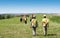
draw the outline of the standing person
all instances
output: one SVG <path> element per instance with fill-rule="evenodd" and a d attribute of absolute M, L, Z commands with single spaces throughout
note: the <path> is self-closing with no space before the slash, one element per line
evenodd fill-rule
<path fill-rule="evenodd" d="M 24 19 L 24 23 L 27 24 L 27 18 L 25 14 L 23 18 Z"/>
<path fill-rule="evenodd" d="M 22 17 L 21 15 L 20 22 L 22 22 Z"/>
<path fill-rule="evenodd" d="M 47 26 L 49 26 L 49 19 L 45 16 L 47 15 L 43 15 L 42 23 L 43 27 L 43 31 L 45 36 L 47 35 Z"/>
<path fill-rule="evenodd" d="M 31 20 L 31 24 L 33 35 L 34 37 L 36 34 L 36 29 L 38 25 L 36 18 L 35 14 Z"/>

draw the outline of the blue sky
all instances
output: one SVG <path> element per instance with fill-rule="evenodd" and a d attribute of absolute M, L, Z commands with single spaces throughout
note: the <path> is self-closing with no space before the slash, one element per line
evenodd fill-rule
<path fill-rule="evenodd" d="M 0 14 L 7 13 L 16 13 L 14 14 L 19 13 L 60 13 L 60 0 L 0 0 Z"/>

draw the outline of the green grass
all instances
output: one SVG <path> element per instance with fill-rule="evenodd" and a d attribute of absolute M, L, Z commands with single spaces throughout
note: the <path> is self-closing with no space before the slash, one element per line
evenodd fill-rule
<path fill-rule="evenodd" d="M 49 19 L 51 19 L 51 21 L 59 23 L 60 21 L 60 16 L 51 16 L 53 17 Z"/>
<path fill-rule="evenodd" d="M 60 23 L 59 25 L 60 21 L 56 21 L 54 21 L 57 20 L 58 17 L 58 20 L 60 20 L 59 17 L 60 16 L 56 16 L 56 17 L 52 15 L 47 15 L 50 20 L 50 22 L 48 30 L 48 35 L 47 36 L 43 36 L 43 29 L 41 28 L 43 28 L 41 24 L 41 20 L 43 16 L 43 14 L 36 14 L 39 26 L 38 25 L 37 32 L 37 36 L 32 36 L 32 28 L 30 28 L 29 16 L 28 19 L 28 24 L 24 24 L 22 21 L 22 24 L 19 20 L 19 17 L 16 17 L 8 19 L 0 20 L 0 38 L 60 38 Z M 57 19 L 55 19 L 55 18 L 56 18 Z M 54 20 L 53 20 L 53 19 L 54 19 Z"/>

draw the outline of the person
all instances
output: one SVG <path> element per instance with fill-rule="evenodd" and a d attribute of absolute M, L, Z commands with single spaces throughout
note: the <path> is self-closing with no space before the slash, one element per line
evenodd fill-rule
<path fill-rule="evenodd" d="M 20 22 L 22 22 L 22 16 L 20 19 Z"/>
<path fill-rule="evenodd" d="M 33 35 L 34 36 L 36 36 L 36 28 L 38 27 L 38 23 L 36 19 L 36 18 L 35 14 L 31 20 L 31 24 Z"/>
<path fill-rule="evenodd" d="M 25 14 L 23 18 L 25 24 L 27 24 L 27 18 Z"/>
<path fill-rule="evenodd" d="M 45 36 L 47 35 L 47 26 L 49 26 L 49 19 L 45 16 L 47 15 L 43 15 L 42 23 L 43 27 L 43 31 Z"/>
<path fill-rule="evenodd" d="M 33 17 L 34 16 L 36 15 L 32 14 L 30 18 L 30 23 Z"/>

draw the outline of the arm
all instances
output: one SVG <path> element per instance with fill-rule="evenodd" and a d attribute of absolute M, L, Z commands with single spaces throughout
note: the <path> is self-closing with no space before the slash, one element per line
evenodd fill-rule
<path fill-rule="evenodd" d="M 49 27 L 49 23 L 47 23 L 47 27 Z"/>
<path fill-rule="evenodd" d="M 36 27 L 38 27 L 38 22 L 36 20 Z"/>

